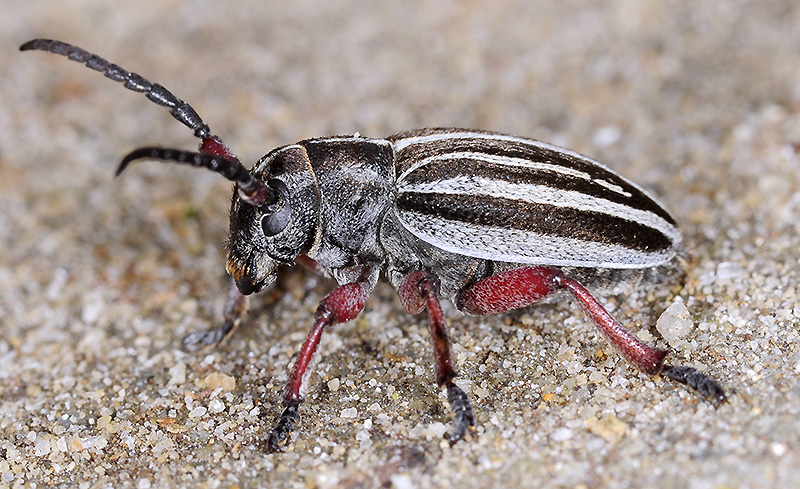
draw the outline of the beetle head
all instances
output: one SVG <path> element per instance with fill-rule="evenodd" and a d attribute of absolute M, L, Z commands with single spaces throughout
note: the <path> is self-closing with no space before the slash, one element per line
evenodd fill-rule
<path fill-rule="evenodd" d="M 229 253 L 225 269 L 233 276 L 240 291 L 246 295 L 257 292 L 270 285 L 275 280 L 279 266 L 291 264 L 299 255 L 310 252 L 319 238 L 319 211 L 320 197 L 318 185 L 306 151 L 302 146 L 294 145 L 276 149 L 262 158 L 251 171 L 254 177 L 261 182 L 276 195 L 274 202 L 259 205 L 250 202 L 238 186 L 234 191 L 230 216 Z"/>
<path fill-rule="evenodd" d="M 145 147 L 132 151 L 121 162 L 117 171 L 117 176 L 133 161 L 144 159 L 168 161 L 211 169 L 235 183 L 230 219 L 229 252 L 226 269 L 233 276 L 240 291 L 247 296 L 274 283 L 279 265 L 291 264 L 297 256 L 311 251 L 319 239 L 320 229 L 318 221 L 320 198 L 319 188 L 306 151 L 302 146 L 296 145 L 279 148 L 266 155 L 249 172 L 216 135 L 203 138 L 200 153 L 167 148 Z"/>

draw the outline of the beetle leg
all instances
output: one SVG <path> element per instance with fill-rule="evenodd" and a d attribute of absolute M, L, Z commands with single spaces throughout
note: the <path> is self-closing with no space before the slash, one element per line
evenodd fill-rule
<path fill-rule="evenodd" d="M 283 404 L 285 408 L 277 423 L 271 431 L 267 440 L 267 447 L 270 452 L 279 451 L 281 444 L 288 441 L 288 437 L 300 421 L 299 406 L 303 401 L 322 333 L 325 327 L 355 319 L 363 310 L 367 299 L 375 284 L 365 278 L 364 280 L 341 285 L 328 294 L 319 304 L 316 311 L 314 324 L 299 352 L 284 394 Z"/>
<path fill-rule="evenodd" d="M 240 319 L 247 311 L 249 304 L 248 296 L 243 295 L 238 289 L 233 279 L 231 282 L 224 311 L 224 322 L 219 326 L 210 330 L 191 333 L 185 336 L 182 341 L 182 349 L 185 351 L 196 351 L 202 348 L 213 346 L 219 344 L 231 336 L 240 323 Z"/>
<path fill-rule="evenodd" d="M 182 338 L 182 350 L 187 351 L 194 351 L 219 344 L 231 336 L 240 323 L 240 319 L 246 312 L 249 306 L 249 299 L 239 291 L 232 278 L 224 311 L 224 321 L 219 327 L 204 331 L 191 333 Z M 210 135 L 201 138 L 199 149 L 200 153 L 224 157 L 237 160 L 236 156 L 218 136 Z"/>
<path fill-rule="evenodd" d="M 324 269 L 313 259 L 305 255 L 298 255 L 296 259 L 296 263 L 311 271 L 320 275 L 325 275 L 326 273 Z"/>
<path fill-rule="evenodd" d="M 718 405 L 727 401 L 724 391 L 714 379 L 690 367 L 665 365 L 666 351 L 647 345 L 627 330 L 577 281 L 564 275 L 561 271 L 550 267 L 522 267 L 485 278 L 459 294 L 457 302 L 459 308 L 470 313 L 480 315 L 496 313 L 526 306 L 544 298 L 561 289 L 566 289 L 575 297 L 586 314 L 609 341 L 627 360 L 646 373 L 653 375 L 661 374 L 674 380 L 685 384 L 697 391 L 700 395 Z"/>
<path fill-rule="evenodd" d="M 451 344 L 445 319 L 443 314 L 433 278 L 425 271 L 415 271 L 408 275 L 401 284 L 399 288 L 399 294 L 406 310 L 412 314 L 416 314 L 427 308 L 431 333 L 433 342 L 437 385 L 446 387 L 448 400 L 454 413 L 455 423 L 453 431 L 448 437 L 448 441 L 453 444 L 463 438 L 470 427 L 475 425 L 475 419 L 468 396 L 452 381 L 458 375 L 454 365 L 451 350 Z"/>

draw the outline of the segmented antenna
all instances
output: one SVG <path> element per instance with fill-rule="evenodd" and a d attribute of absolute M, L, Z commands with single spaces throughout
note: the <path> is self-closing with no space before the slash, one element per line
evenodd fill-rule
<path fill-rule="evenodd" d="M 199 138 L 207 138 L 211 136 L 209 127 L 189 104 L 177 98 L 168 90 L 159 84 L 152 83 L 136 73 L 129 72 L 121 67 L 83 49 L 60 41 L 44 39 L 34 39 L 20 46 L 20 51 L 35 50 L 45 51 L 60 55 L 77 62 L 82 63 L 89 68 L 102 73 L 109 79 L 122 83 L 127 88 L 133 91 L 143 93 L 148 99 L 157 104 L 168 108 L 173 117 L 186 126 L 193 130 L 195 136 Z"/>
<path fill-rule="evenodd" d="M 175 149 L 156 147 L 142 147 L 131 152 L 124 157 L 117 169 L 116 176 L 120 175 L 132 161 L 143 159 L 148 159 L 172 162 L 189 165 L 199 168 L 206 168 L 219 174 L 235 183 L 242 199 L 254 206 L 269 206 L 278 202 L 279 198 L 276 192 L 271 188 L 266 186 L 256 178 L 237 160 L 222 156 Z"/>
<path fill-rule="evenodd" d="M 144 78 L 83 49 L 60 41 L 44 39 L 34 39 L 20 46 L 20 51 L 37 50 L 46 51 L 66 57 L 104 74 L 107 78 L 119 82 L 132 91 L 143 93 L 148 99 L 157 104 L 168 108 L 172 116 L 181 123 L 193 130 L 195 136 L 202 140 L 199 153 L 167 148 L 147 147 L 136 149 L 124 157 L 117 170 L 117 176 L 134 160 L 147 159 L 175 162 L 208 169 L 218 173 L 236 184 L 240 197 L 246 202 L 255 206 L 269 206 L 279 202 L 279 197 L 275 191 L 254 177 L 219 138 L 211 133 L 209 127 L 189 104 L 179 99 L 161 85 L 152 83 Z"/>

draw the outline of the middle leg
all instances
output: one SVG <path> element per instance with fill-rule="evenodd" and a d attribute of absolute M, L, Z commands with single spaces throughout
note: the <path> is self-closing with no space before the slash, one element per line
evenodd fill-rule
<path fill-rule="evenodd" d="M 446 323 L 436 289 L 436 285 L 431 275 L 423 271 L 415 271 L 406 276 L 399 288 L 399 294 L 406 310 L 412 314 L 416 314 L 427 308 L 431 334 L 433 343 L 436 374 L 436 381 L 439 387 L 446 387 L 448 400 L 454 415 L 455 422 L 453 432 L 448 436 L 448 440 L 452 445 L 462 439 L 471 426 L 475 426 L 475 419 L 470 401 L 465 392 L 453 381 L 458 374 L 455 368 L 451 350 L 451 344 Z"/>

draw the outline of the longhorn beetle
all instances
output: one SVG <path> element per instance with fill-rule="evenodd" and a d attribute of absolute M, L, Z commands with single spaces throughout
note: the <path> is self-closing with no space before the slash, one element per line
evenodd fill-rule
<path fill-rule="evenodd" d="M 283 396 L 284 410 L 265 442 L 271 451 L 280 450 L 300 420 L 300 410 L 323 329 L 358 317 L 383 270 L 410 315 L 427 311 L 433 345 L 436 383 L 445 389 L 455 418 L 448 440 L 457 443 L 476 422 L 468 396 L 458 387 L 447 326 L 439 299 L 448 298 L 460 311 L 478 316 L 527 307 L 565 288 L 574 297 L 594 324 L 629 362 L 648 374 L 664 376 L 687 385 L 718 406 L 727 400 L 718 382 L 693 368 L 665 364 L 666 351 L 647 345 L 629 332 L 572 276 L 581 271 L 652 268 L 674 258 L 683 237 L 670 214 L 643 189 L 589 158 L 542 142 L 491 132 L 446 128 L 412 130 L 378 140 L 354 135 L 307 139 L 269 152 L 249 171 L 191 107 L 164 88 L 80 48 L 58 41 L 38 39 L 23 44 L 19 49 L 48 51 L 81 63 L 164 107 L 201 140 L 198 152 L 156 147 L 137 148 L 122 159 L 117 176 L 133 161 L 145 159 L 173 162 L 211 169 L 234 183 L 226 269 L 233 279 L 221 327 L 188 336 L 182 342 L 186 349 L 218 344 L 234 330 L 247 308 L 247 297 L 272 285 L 280 268 L 301 262 L 333 277 L 339 285 L 318 304 L 312 329 L 300 350 Z"/>

